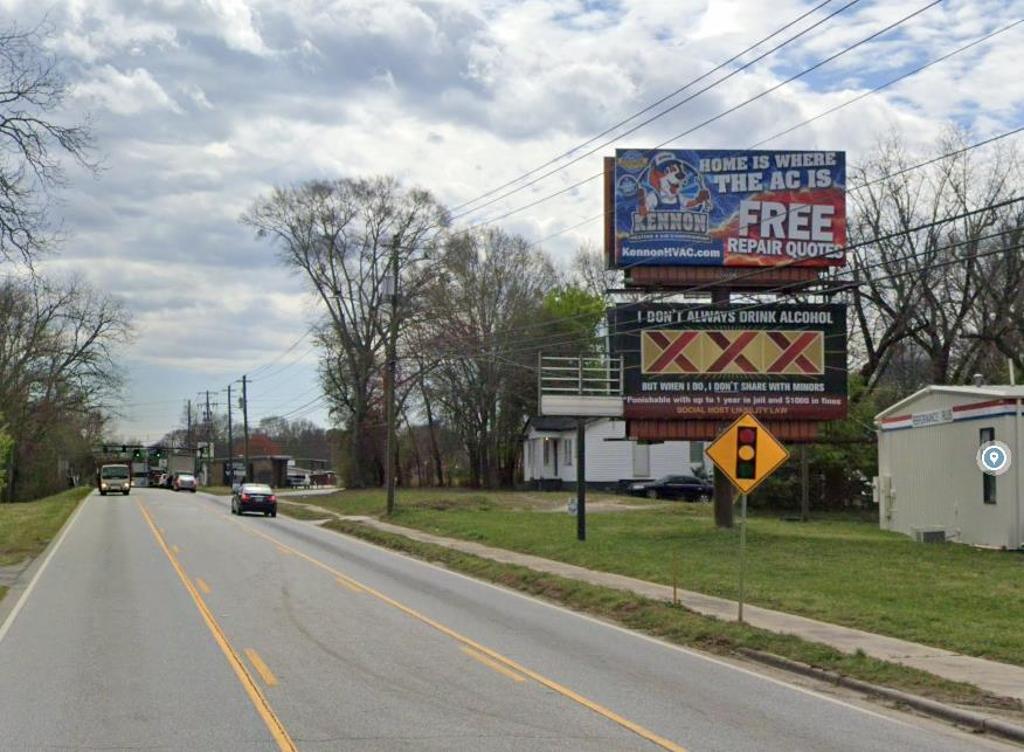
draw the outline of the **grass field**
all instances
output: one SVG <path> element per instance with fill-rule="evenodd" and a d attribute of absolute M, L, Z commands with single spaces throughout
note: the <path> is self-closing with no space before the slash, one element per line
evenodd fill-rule
<path fill-rule="evenodd" d="M 57 532 L 82 498 L 86 496 L 92 489 L 88 487 L 81 487 L 35 501 L 0 505 L 0 566 L 15 564 L 40 553 Z"/>
<path fill-rule="evenodd" d="M 824 516 L 810 523 L 784 522 L 776 516 L 752 517 L 748 530 L 747 600 L 751 603 L 975 655 L 1024 665 L 1024 555 L 953 545 L 920 545 L 903 536 L 879 530 L 876 523 Z M 563 507 L 569 493 L 469 492 L 443 490 L 401 491 L 393 522 L 442 535 L 456 537 L 667 584 L 676 576 L 681 588 L 732 598 L 737 597 L 738 530 L 716 530 L 708 507 L 678 503 L 658 503 L 655 508 L 588 514 L 588 542 L 580 543 L 575 540 L 575 518 L 557 510 Z M 380 514 L 384 496 L 378 491 L 348 491 L 308 501 L 346 514 Z M 647 501 L 592 494 L 587 501 L 646 505 Z"/>

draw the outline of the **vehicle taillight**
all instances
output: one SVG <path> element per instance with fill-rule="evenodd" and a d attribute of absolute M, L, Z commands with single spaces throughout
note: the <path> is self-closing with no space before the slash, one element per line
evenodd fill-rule
<path fill-rule="evenodd" d="M 250 498 L 248 494 L 243 493 L 240 498 L 241 498 L 242 501 L 248 501 Z"/>
<path fill-rule="evenodd" d="M 278 501 L 276 495 L 272 495 L 269 497 L 269 501 L 274 502 Z"/>

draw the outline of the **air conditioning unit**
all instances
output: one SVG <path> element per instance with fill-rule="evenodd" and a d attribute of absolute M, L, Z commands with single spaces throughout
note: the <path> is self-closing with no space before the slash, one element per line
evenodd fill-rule
<path fill-rule="evenodd" d="M 918 542 L 927 543 L 945 543 L 947 539 L 946 530 L 943 528 L 915 528 L 913 531 L 914 540 Z"/>

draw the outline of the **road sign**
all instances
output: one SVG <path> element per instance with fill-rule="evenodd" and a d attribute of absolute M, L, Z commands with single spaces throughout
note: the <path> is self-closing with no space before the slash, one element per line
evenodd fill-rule
<path fill-rule="evenodd" d="M 741 416 L 711 443 L 706 454 L 742 494 L 748 494 L 781 465 L 789 456 L 788 450 L 752 415 L 748 413 Z"/>

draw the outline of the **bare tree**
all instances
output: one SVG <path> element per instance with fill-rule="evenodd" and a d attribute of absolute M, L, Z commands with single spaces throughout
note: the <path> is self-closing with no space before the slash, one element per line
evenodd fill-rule
<path fill-rule="evenodd" d="M 49 283 L 37 277 L 22 279 L 9 277 L 0 284 L 0 404 L 4 407 L 15 449 L 10 453 L 7 493 L 9 501 L 16 494 L 16 485 L 28 486 L 34 483 L 46 491 L 46 481 L 28 471 L 45 463 L 45 449 L 54 443 L 54 435 L 94 424 L 98 410 L 114 410 L 121 382 L 115 360 L 115 346 L 129 341 L 131 328 L 121 304 L 77 281 L 60 284 Z"/>
<path fill-rule="evenodd" d="M 383 358 L 390 334 L 400 331 L 416 309 L 416 301 L 432 276 L 427 262 L 449 220 L 447 211 L 426 191 L 402 188 L 394 178 L 380 177 L 369 179 L 343 179 L 332 181 L 313 181 L 290 187 L 275 189 L 271 195 L 257 200 L 241 220 L 277 245 L 282 263 L 304 277 L 327 313 L 327 323 L 316 328 L 317 341 L 323 349 L 321 376 L 331 408 L 348 426 L 350 485 L 360 487 L 376 481 L 371 475 L 377 462 L 371 441 L 365 440 L 375 432 L 372 423 L 379 423 Z M 390 311 L 388 283 L 395 274 L 399 277 L 400 303 L 395 311 Z"/>
<path fill-rule="evenodd" d="M 853 350 L 861 360 L 860 373 L 870 394 L 898 357 L 908 363 L 921 354 L 927 360 L 927 372 L 920 374 L 921 383 L 960 383 L 966 379 L 999 337 L 987 324 L 979 328 L 978 307 L 992 297 L 997 281 L 990 277 L 994 263 L 989 252 L 1006 242 L 998 229 L 1019 226 L 1018 208 L 994 206 L 1011 197 L 1020 185 L 1017 161 L 1004 151 L 985 161 L 963 148 L 964 134 L 953 131 L 937 145 L 942 154 L 961 150 L 926 169 L 905 170 L 911 163 L 898 136 L 881 145 L 874 157 L 854 172 L 855 180 L 866 186 L 854 194 L 849 238 L 856 247 L 850 254 L 850 271 L 857 286 L 853 294 Z"/>
<path fill-rule="evenodd" d="M 45 250 L 52 238 L 48 218 L 49 193 L 65 181 L 61 158 L 68 157 L 91 170 L 96 168 L 88 157 L 93 141 L 87 124 L 65 125 L 57 117 L 68 95 L 68 84 L 55 58 L 44 51 L 45 28 L 25 30 L 13 25 L 0 33 L 0 260 L 19 260 L 31 266 L 34 259 Z"/>
<path fill-rule="evenodd" d="M 437 354 L 438 364 L 428 373 L 428 393 L 436 399 L 448 425 L 460 436 L 468 456 L 471 485 L 511 484 L 524 422 L 536 407 L 536 342 L 546 334 L 540 325 L 545 295 L 555 286 L 558 277 L 546 255 L 530 248 L 524 239 L 494 229 L 457 235 L 447 244 L 436 281 L 429 293 L 429 314 L 422 318 L 420 349 Z"/>

